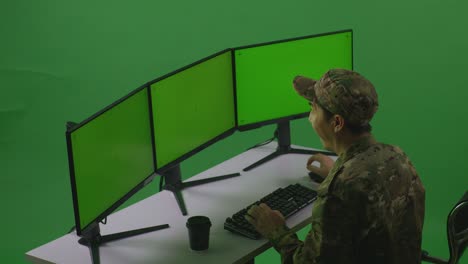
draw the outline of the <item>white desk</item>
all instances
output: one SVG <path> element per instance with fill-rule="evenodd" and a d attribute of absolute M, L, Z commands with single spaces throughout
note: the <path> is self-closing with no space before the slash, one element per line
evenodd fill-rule
<path fill-rule="evenodd" d="M 182 216 L 172 192 L 162 191 L 129 207 L 110 215 L 107 220 L 107 225 L 100 225 L 102 235 L 169 223 L 170 228 L 106 243 L 100 246 L 100 258 L 102 264 L 130 263 L 134 264 L 175 263 L 243 263 L 251 259 L 269 248 L 270 244 L 266 239 L 252 240 L 230 232 L 223 228 L 225 219 L 234 213 L 276 189 L 297 182 L 313 188 L 318 186 L 309 180 L 306 170 L 308 155 L 290 154 L 281 156 L 244 173 L 243 168 L 264 157 L 275 150 L 276 142 L 268 145 L 247 151 L 187 180 L 187 181 L 240 172 L 242 176 L 184 189 L 182 193 L 187 207 L 188 215 Z M 88 247 L 78 244 L 79 237 L 74 232 L 63 236 L 26 253 L 26 259 L 34 263 L 92 263 Z M 212 223 L 210 234 L 210 248 L 202 253 L 189 250 L 188 233 L 185 225 L 187 218 L 196 215 L 204 215 L 209 217 Z M 287 225 L 297 231 L 310 223 L 311 204 L 288 219 Z"/>

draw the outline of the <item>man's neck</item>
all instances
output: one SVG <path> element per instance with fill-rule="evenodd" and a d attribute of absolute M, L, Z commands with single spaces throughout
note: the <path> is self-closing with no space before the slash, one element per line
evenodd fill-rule
<path fill-rule="evenodd" d="M 357 135 L 349 133 L 344 133 L 340 135 L 337 135 L 334 146 L 334 151 L 337 155 L 341 155 L 345 153 L 349 148 L 352 145 L 356 142 L 365 137 L 367 137 L 371 135 L 372 134 L 368 132 Z"/>

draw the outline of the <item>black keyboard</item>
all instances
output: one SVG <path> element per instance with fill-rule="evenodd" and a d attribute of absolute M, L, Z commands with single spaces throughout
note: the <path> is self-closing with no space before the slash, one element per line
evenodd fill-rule
<path fill-rule="evenodd" d="M 225 229 L 252 239 L 258 239 L 262 237 L 244 217 L 248 210 L 253 205 L 258 205 L 261 203 L 267 204 L 271 209 L 280 211 L 286 219 L 314 201 L 316 199 L 317 193 L 314 191 L 299 184 L 292 184 L 284 188 L 279 188 L 257 201 L 242 209 L 226 219 L 224 226 Z"/>

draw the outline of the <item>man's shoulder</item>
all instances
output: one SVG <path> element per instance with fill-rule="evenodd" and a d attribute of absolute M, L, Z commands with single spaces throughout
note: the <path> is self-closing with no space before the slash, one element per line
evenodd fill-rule
<path fill-rule="evenodd" d="M 369 157 L 380 158 L 384 158 L 387 156 L 398 156 L 396 155 L 406 156 L 405 152 L 398 146 L 396 145 L 388 144 L 379 142 L 375 142 L 377 143 L 371 145 L 364 151 L 359 154 L 360 155 L 365 155 Z"/>
<path fill-rule="evenodd" d="M 407 156 L 403 150 L 399 146 L 382 143 L 376 143 L 371 145 L 366 149 L 359 153 L 344 163 L 344 170 L 349 173 L 353 174 L 360 171 L 373 170 L 380 166 L 385 165 L 394 161 L 400 161 L 407 160 Z"/>
<path fill-rule="evenodd" d="M 349 185 L 353 185 L 357 188 L 361 188 L 366 189 L 380 178 L 374 176 L 378 174 L 385 174 L 390 173 L 391 168 L 399 167 L 403 164 L 408 164 L 409 161 L 406 155 L 400 147 L 393 145 L 381 143 L 375 143 L 345 162 L 344 163 L 340 172 L 337 178 L 337 182 L 341 182 L 341 184 Z"/>

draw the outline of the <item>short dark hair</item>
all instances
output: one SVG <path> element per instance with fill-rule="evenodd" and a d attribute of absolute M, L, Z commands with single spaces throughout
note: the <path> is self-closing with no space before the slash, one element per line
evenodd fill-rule
<path fill-rule="evenodd" d="M 346 123 L 346 127 L 352 134 L 357 135 L 370 132 L 372 131 L 372 126 L 368 123 L 364 125 L 357 125 L 349 123 Z M 330 120 L 333 116 L 334 114 L 323 107 L 321 107 L 324 113 L 325 118 L 328 120 Z"/>

